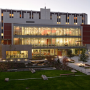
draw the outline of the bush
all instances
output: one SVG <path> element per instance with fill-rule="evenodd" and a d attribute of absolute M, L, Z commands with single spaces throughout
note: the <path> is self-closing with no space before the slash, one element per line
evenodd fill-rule
<path fill-rule="evenodd" d="M 8 63 L 4 62 L 2 63 L 0 63 L 0 71 L 7 71 L 9 69 L 16 69 L 21 68 L 25 68 L 25 64 L 23 63 L 18 63 L 6 62 Z"/>
<path fill-rule="evenodd" d="M 41 60 L 45 58 L 45 56 L 34 56 L 33 55 L 32 60 Z"/>

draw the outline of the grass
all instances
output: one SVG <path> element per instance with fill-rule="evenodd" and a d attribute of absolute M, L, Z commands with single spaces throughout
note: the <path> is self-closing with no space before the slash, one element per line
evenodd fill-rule
<path fill-rule="evenodd" d="M 43 74 L 47 76 L 48 77 L 60 76 L 60 74 L 64 74 L 71 73 L 71 71 L 61 70 L 38 70 L 40 71 L 35 71 L 37 72 L 33 74 L 29 71 L 27 71 L 23 72 L 25 71 L 19 72 L 0 72 L 0 78 L 4 78 L 3 79 L 6 77 L 9 77 L 11 79 L 17 79 L 30 78 L 41 78 L 42 73 Z M 86 75 L 78 71 L 76 74 L 77 75 Z"/>
<path fill-rule="evenodd" d="M 20 80 L 22 81 L 14 80 L 10 80 L 9 82 L 5 82 L 4 79 L 7 77 L 11 79 L 17 79 L 32 78 L 40 78 L 42 74 L 44 74 L 48 76 L 48 77 L 55 76 L 60 76 L 61 73 L 71 73 L 70 71 L 52 70 L 43 70 L 41 71 L 36 71 L 36 73 L 32 74 L 32 73 L 28 71 L 22 72 L 0 72 L 0 90 L 26 90 L 26 87 L 28 87 L 28 89 L 27 90 L 90 90 L 90 76 L 88 76 L 82 73 L 78 72 L 75 74 L 80 75 L 85 75 L 83 76 L 72 76 L 64 77 L 54 78 L 50 78 L 46 81 L 42 80 L 43 79 L 29 80 Z"/>

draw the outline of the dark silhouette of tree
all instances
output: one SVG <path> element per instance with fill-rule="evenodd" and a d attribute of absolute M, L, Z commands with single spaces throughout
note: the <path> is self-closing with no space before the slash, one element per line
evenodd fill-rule
<path fill-rule="evenodd" d="M 82 52 L 80 56 L 79 57 L 79 61 L 83 61 L 84 62 L 82 63 L 87 62 L 88 58 L 87 54 L 86 56 L 85 54 L 85 50 L 82 50 Z"/>
<path fill-rule="evenodd" d="M 65 57 L 63 59 L 63 63 L 64 69 L 67 67 L 68 63 L 67 59 L 69 58 Z"/>
<path fill-rule="evenodd" d="M 70 57 L 71 59 L 72 55 L 72 50 L 68 49 L 70 50 L 67 50 L 67 54 L 69 58 Z"/>

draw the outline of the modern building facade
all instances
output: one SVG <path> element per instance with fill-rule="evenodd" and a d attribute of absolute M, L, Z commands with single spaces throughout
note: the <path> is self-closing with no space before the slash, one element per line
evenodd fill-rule
<path fill-rule="evenodd" d="M 73 54 L 75 54 L 75 49 L 85 48 L 85 44 L 88 44 L 85 42 L 84 44 L 83 41 L 84 35 L 83 31 L 85 31 L 83 26 L 86 24 L 87 24 L 87 14 L 83 13 L 69 13 L 55 12 L 51 12 L 50 9 L 46 9 L 46 6 L 44 9 L 40 9 L 40 11 L 34 11 L 20 10 L 0 9 L 0 25 L 1 27 L 0 32 L 1 34 L 0 39 L 2 46 L 2 51 L 3 55 L 1 55 L 3 59 L 7 59 L 14 58 L 12 59 L 22 58 L 26 59 L 27 58 L 31 59 L 33 55 L 34 56 L 38 56 L 55 55 L 66 55 L 68 49 L 71 49 Z"/>

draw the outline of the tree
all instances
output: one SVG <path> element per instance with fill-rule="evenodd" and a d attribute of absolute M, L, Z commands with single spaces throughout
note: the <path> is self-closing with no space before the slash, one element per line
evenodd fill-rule
<path fill-rule="evenodd" d="M 47 60 L 51 63 L 53 61 L 54 57 L 55 56 L 46 56 Z"/>
<path fill-rule="evenodd" d="M 86 56 L 85 54 L 85 50 L 82 50 L 82 52 L 80 56 L 79 57 L 79 61 L 83 61 L 84 62 L 82 63 L 87 62 L 88 58 L 87 54 Z"/>
<path fill-rule="evenodd" d="M 69 49 L 67 52 L 68 57 L 70 57 L 71 59 L 72 55 L 72 50 Z"/>

